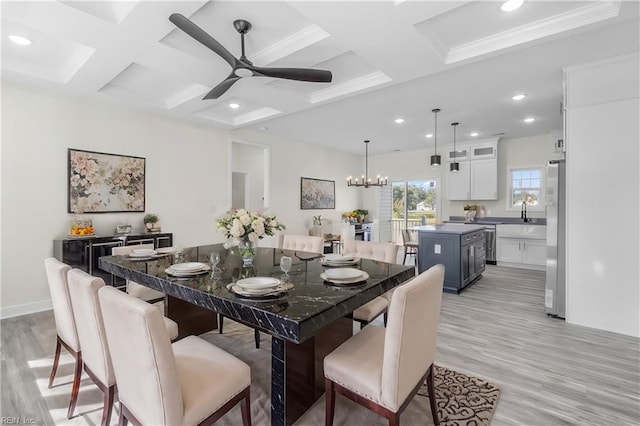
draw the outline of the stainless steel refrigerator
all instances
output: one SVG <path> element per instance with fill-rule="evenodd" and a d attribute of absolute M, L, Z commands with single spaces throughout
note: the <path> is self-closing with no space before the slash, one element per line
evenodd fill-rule
<path fill-rule="evenodd" d="M 547 250 L 546 273 L 545 302 L 546 312 L 553 317 L 565 318 L 566 299 L 565 286 L 565 168 L 565 160 L 551 160 L 547 167 L 546 203 L 547 211 Z"/>

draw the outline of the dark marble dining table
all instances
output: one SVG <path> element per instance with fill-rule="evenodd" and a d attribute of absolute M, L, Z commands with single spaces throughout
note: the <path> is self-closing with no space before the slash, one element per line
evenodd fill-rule
<path fill-rule="evenodd" d="M 99 259 L 99 267 L 108 272 L 165 293 L 168 298 L 174 298 L 220 314 L 268 334 L 272 336 L 271 361 L 271 425 L 289 425 L 302 415 L 322 394 L 324 383 L 321 359 L 347 339 L 354 333 L 350 314 L 358 307 L 413 277 L 415 273 L 414 267 L 362 259 L 354 267 L 366 272 L 370 277 L 364 282 L 347 286 L 336 286 L 324 281 L 320 275 L 326 268 L 321 255 L 296 251 L 259 247 L 252 267 L 244 267 L 237 247 L 226 248 L 221 244 L 185 248 L 180 254 L 169 254 L 142 260 L 124 256 L 104 256 Z M 283 254 L 293 258 L 293 266 L 286 281 L 294 285 L 286 293 L 273 300 L 256 300 L 238 297 L 227 286 L 244 277 L 256 276 L 282 278 L 279 262 Z M 166 269 L 176 263 L 197 261 L 209 264 L 211 252 L 220 253 L 220 261 L 215 271 L 187 278 L 178 278 L 167 274 Z"/>

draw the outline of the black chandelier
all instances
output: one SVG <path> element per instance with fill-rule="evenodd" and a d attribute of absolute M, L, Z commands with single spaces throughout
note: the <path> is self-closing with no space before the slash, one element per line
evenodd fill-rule
<path fill-rule="evenodd" d="M 388 182 L 388 178 L 386 176 L 382 179 L 380 175 L 377 175 L 376 181 L 372 182 L 368 175 L 368 148 L 369 140 L 365 140 L 365 173 L 362 177 L 360 182 L 357 177 L 354 182 L 351 175 L 347 179 L 347 185 L 350 186 L 361 187 L 368 188 L 372 186 L 386 186 Z"/>

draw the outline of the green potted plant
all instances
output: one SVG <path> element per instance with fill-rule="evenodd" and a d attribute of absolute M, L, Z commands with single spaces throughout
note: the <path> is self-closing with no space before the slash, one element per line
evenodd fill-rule
<path fill-rule="evenodd" d="M 159 220 L 157 215 L 155 214 L 148 214 L 144 216 L 143 221 L 147 230 L 151 230 Z"/>

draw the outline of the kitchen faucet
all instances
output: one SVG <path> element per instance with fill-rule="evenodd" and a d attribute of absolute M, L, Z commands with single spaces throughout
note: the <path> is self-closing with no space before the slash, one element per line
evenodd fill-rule
<path fill-rule="evenodd" d="M 526 201 L 523 201 L 522 204 L 521 217 L 525 223 L 528 222 L 526 210 Z"/>

